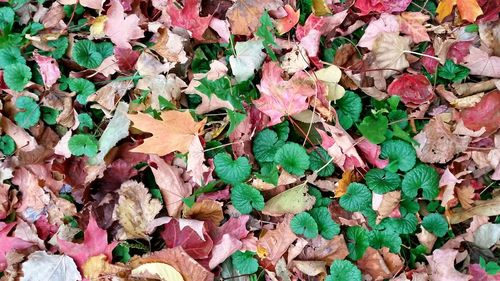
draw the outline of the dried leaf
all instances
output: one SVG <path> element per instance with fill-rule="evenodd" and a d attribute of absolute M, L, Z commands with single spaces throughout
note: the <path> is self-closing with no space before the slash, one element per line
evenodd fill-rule
<path fill-rule="evenodd" d="M 265 206 L 261 213 L 272 216 L 281 216 L 287 214 L 297 214 L 301 212 L 306 211 L 312 208 L 315 202 L 315 197 L 308 194 L 308 188 L 306 184 L 302 184 L 285 191 L 284 191 L 270 199 L 265 203 Z"/>
<path fill-rule="evenodd" d="M 496 216 L 500 214 L 500 195 L 492 199 L 483 201 L 475 201 L 474 206 L 468 209 L 459 208 L 453 209 L 451 211 L 450 224 L 457 224 L 478 215 L 485 216 Z"/>
<path fill-rule="evenodd" d="M 285 215 L 285 219 L 276 226 L 276 229 L 267 231 L 263 236 L 261 236 L 257 243 L 257 255 L 262 259 L 269 260 L 272 264 L 276 264 L 286 251 L 291 244 L 298 238 L 292 231 L 290 227 L 291 215 Z"/>
<path fill-rule="evenodd" d="M 449 249 L 442 250 L 438 249 L 433 251 L 433 254 L 430 256 L 426 256 L 427 261 L 429 262 L 430 276 L 431 280 L 440 281 L 452 281 L 450 280 L 459 281 L 467 281 L 470 279 L 468 275 L 461 273 L 455 269 L 455 258 L 459 252 L 457 250 Z"/>
<path fill-rule="evenodd" d="M 83 279 L 77 269 L 75 262 L 69 257 L 65 255 L 49 255 L 43 251 L 36 251 L 29 256 L 27 261 L 22 264 L 23 280 L 29 281 L 34 280 L 72 281 Z"/>

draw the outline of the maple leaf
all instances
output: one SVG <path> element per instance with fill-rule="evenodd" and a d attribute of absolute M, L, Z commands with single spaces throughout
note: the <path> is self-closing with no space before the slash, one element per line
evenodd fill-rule
<path fill-rule="evenodd" d="M 204 227 L 203 232 L 203 240 L 190 226 L 181 228 L 178 221 L 172 218 L 168 223 L 164 225 L 164 229 L 161 233 L 162 238 L 165 239 L 166 247 L 170 248 L 174 248 L 180 245 L 193 259 L 203 259 L 208 258 L 212 250 L 213 246 L 213 242 L 211 238 Z"/>
<path fill-rule="evenodd" d="M 40 69 L 40 73 L 42 76 L 43 81 L 45 85 L 49 88 L 54 84 L 55 84 L 60 77 L 61 77 L 61 73 L 58 66 L 57 61 L 51 57 L 39 55 L 39 54 L 35 52 L 33 56 L 37 64 L 39 65 Z"/>
<path fill-rule="evenodd" d="M 141 113 L 134 115 L 129 114 L 128 117 L 133 122 L 132 126 L 144 132 L 148 132 L 153 134 L 153 136 L 145 140 L 144 143 L 133 149 L 132 152 L 155 154 L 162 156 L 170 153 L 176 151 L 183 153 L 187 153 L 194 138 L 198 136 L 202 131 L 205 124 L 205 120 L 196 123 L 188 110 L 184 112 L 172 110 L 162 112 L 160 116 L 162 120 L 158 120 L 147 114 Z"/>
<path fill-rule="evenodd" d="M 365 30 L 365 32 L 359 41 L 358 46 L 367 48 L 371 50 L 376 39 L 381 33 L 398 32 L 400 31 L 400 24 L 397 17 L 391 14 L 385 13 L 381 14 L 379 19 L 371 21 Z"/>
<path fill-rule="evenodd" d="M 285 215 L 285 219 L 276 226 L 276 229 L 267 231 L 263 236 L 261 236 L 257 243 L 257 253 L 260 258 L 269 260 L 272 264 L 276 264 L 286 251 L 291 244 L 298 238 L 293 232 L 290 227 L 291 215 Z"/>
<path fill-rule="evenodd" d="M 375 56 L 375 61 L 376 65 L 380 68 L 386 68 L 399 70 L 401 71 L 407 68 L 410 65 L 405 56 L 405 52 L 410 50 L 409 44 L 410 39 L 405 37 L 399 36 L 398 33 L 381 33 L 376 39 L 373 45 L 372 51 Z M 392 70 L 384 70 L 383 72 L 385 77 L 392 75 L 395 72 Z"/>
<path fill-rule="evenodd" d="M 16 237 L 8 237 L 9 233 L 16 224 L 15 222 L 7 224 L 3 222 L 0 222 L 0 272 L 6 269 L 8 265 L 8 261 L 5 255 L 14 250 L 23 249 L 29 248 L 34 245 L 30 242 L 28 242 Z"/>
<path fill-rule="evenodd" d="M 185 0 L 184 5 L 182 9 L 178 9 L 173 2 L 173 0 L 168 0 L 167 11 L 170 17 L 173 26 L 181 27 L 188 30 L 192 33 L 193 38 L 201 41 L 204 40 L 203 34 L 208 27 L 210 23 L 211 17 L 199 17 L 200 5 L 200 1 L 196 0 Z"/>
<path fill-rule="evenodd" d="M 316 93 L 314 81 L 304 72 L 300 71 L 296 73 L 287 81 L 282 78 L 283 71 L 276 62 L 269 62 L 263 65 L 263 72 L 261 82 L 257 86 L 261 94 L 260 98 L 253 101 L 254 105 L 262 112 L 272 118 L 269 125 L 274 125 L 280 122 L 282 116 L 295 114 L 307 109 L 308 105 L 306 98 L 312 96 Z"/>
<path fill-rule="evenodd" d="M 274 10 L 284 5 L 283 4 L 282 0 L 237 0 L 227 11 L 226 16 L 230 24 L 231 28 L 231 33 L 235 35 L 243 35 L 248 36 L 256 31 L 260 24 L 259 20 L 263 13 L 267 10 Z"/>
<path fill-rule="evenodd" d="M 441 22 L 448 16 L 450 15 L 455 5 L 457 6 L 461 18 L 466 20 L 472 23 L 476 21 L 477 17 L 483 14 L 483 12 L 476 0 L 443 0 L 440 1 L 436 10 L 437 16 L 438 21 Z"/>
<path fill-rule="evenodd" d="M 414 108 L 419 106 L 423 103 L 428 102 L 433 100 L 435 96 L 433 91 L 432 86 L 427 78 L 422 74 L 408 74 L 406 73 L 401 76 L 397 78 L 391 83 L 387 89 L 388 95 L 395 95 L 400 96 L 402 101 L 406 106 Z"/>
<path fill-rule="evenodd" d="M 74 243 L 57 238 L 57 242 L 59 246 L 60 251 L 74 259 L 76 264 L 80 269 L 84 265 L 89 258 L 103 254 L 105 255 L 108 261 L 112 261 L 112 251 L 118 243 L 117 241 L 108 244 L 107 231 L 99 227 L 92 213 L 89 218 L 89 222 L 84 232 L 84 239 L 82 244 Z"/>
<path fill-rule="evenodd" d="M 400 14 L 399 19 L 402 34 L 403 33 L 409 35 L 414 43 L 420 43 L 426 41 L 430 41 L 430 38 L 428 34 L 424 25 L 423 24 L 431 18 L 429 16 L 419 12 L 404 12 Z"/>
<path fill-rule="evenodd" d="M 471 46 L 469 50 L 470 51 L 469 55 L 465 57 L 464 66 L 470 69 L 470 74 L 474 75 L 478 75 L 487 76 L 495 78 L 500 78 L 500 57 L 496 56 L 491 56 L 486 52 L 478 48 Z"/>
<path fill-rule="evenodd" d="M 368 274 L 375 280 L 380 280 L 387 279 L 393 276 L 403 269 L 403 262 L 401 258 L 397 255 L 389 252 L 388 248 L 383 248 L 379 250 L 369 247 L 366 251 L 361 259 L 356 262 L 356 264 L 363 273 Z"/>
<path fill-rule="evenodd" d="M 127 48 L 123 48 L 117 47 L 114 50 L 114 55 L 120 71 L 126 72 L 134 70 L 135 65 L 139 57 L 140 53 L 140 52 Z"/>
<path fill-rule="evenodd" d="M 354 6 L 361 11 L 360 15 L 366 15 L 373 12 L 379 12 L 377 13 L 387 12 L 389 13 L 405 11 L 410 4 L 412 0 L 356 0 Z"/>
<path fill-rule="evenodd" d="M 447 281 L 451 280 L 458 281 L 466 281 L 470 280 L 470 276 L 461 273 L 455 269 L 455 259 L 459 251 L 451 249 L 440 250 L 442 249 L 437 249 L 433 251 L 432 256 L 426 256 L 427 261 L 429 262 L 430 274 L 431 280 L 440 281 Z"/>
<path fill-rule="evenodd" d="M 131 49 L 130 40 L 137 39 L 144 37 L 143 30 L 139 26 L 139 19 L 136 14 L 131 15 L 127 15 L 124 13 L 124 9 L 120 1 L 116 0 L 113 0 L 110 7 L 107 12 L 107 18 L 104 29 L 105 33 L 117 47 Z"/>

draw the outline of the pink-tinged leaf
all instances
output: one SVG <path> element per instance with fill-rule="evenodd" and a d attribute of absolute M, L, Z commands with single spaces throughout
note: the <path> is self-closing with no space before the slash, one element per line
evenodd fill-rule
<path fill-rule="evenodd" d="M 287 4 L 284 8 L 287 14 L 285 17 L 275 20 L 275 26 L 277 31 L 279 35 L 283 35 L 285 33 L 289 31 L 298 23 L 300 15 L 300 10 L 295 11 L 291 6 Z"/>
<path fill-rule="evenodd" d="M 296 72 L 290 80 L 283 80 L 282 75 L 283 71 L 276 62 L 268 62 L 263 67 L 263 72 L 261 82 L 257 86 L 262 96 L 258 100 L 254 100 L 254 105 L 262 112 L 271 118 L 269 125 L 274 125 L 281 122 L 281 117 L 288 115 L 292 115 L 303 111 L 308 108 L 307 98 L 316 94 L 315 82 L 303 71 Z"/>
<path fill-rule="evenodd" d="M 459 41 L 452 43 L 448 49 L 446 56 L 448 59 L 452 59 L 455 63 L 460 63 L 464 62 L 465 57 L 469 55 L 469 49 L 473 42 L 471 41 Z"/>
<path fill-rule="evenodd" d="M 36 51 L 33 56 L 36 62 L 39 66 L 39 70 L 43 80 L 45 86 L 50 87 L 57 82 L 57 80 L 61 77 L 61 73 L 59 69 L 57 61 L 51 57 L 47 56 L 39 55 Z"/>
<path fill-rule="evenodd" d="M 472 277 L 471 281 L 500 281 L 500 273 L 494 274 L 496 275 L 490 275 L 479 265 L 481 264 L 470 264 L 469 267 L 469 273 Z"/>
<path fill-rule="evenodd" d="M 93 215 L 91 213 L 87 227 L 84 232 L 84 240 L 82 244 L 75 243 L 63 240 L 59 238 L 57 239 L 60 251 L 74 259 L 76 264 L 81 268 L 89 258 L 103 254 L 104 254 L 110 263 L 112 259 L 112 251 L 118 243 L 115 241 L 108 245 L 108 236 L 106 230 L 100 228 L 97 223 Z"/>
<path fill-rule="evenodd" d="M 324 126 L 327 132 L 318 129 L 319 134 L 322 138 L 322 147 L 326 149 L 329 155 L 333 158 L 333 162 L 343 170 L 352 170 L 356 167 L 366 167 L 364 162 L 359 155 L 355 147 L 354 141 L 350 135 L 346 131 L 339 127 L 330 125 L 323 123 Z M 332 135 L 330 136 L 326 133 L 328 132 Z"/>
<path fill-rule="evenodd" d="M 478 3 L 479 3 L 484 14 L 480 18 L 478 21 L 481 23 L 493 22 L 498 20 L 499 19 L 500 11 L 500 0 L 479 0 Z"/>
<path fill-rule="evenodd" d="M 463 110 L 460 112 L 460 116 L 464 123 L 464 124 L 468 129 L 476 131 L 484 127 L 487 135 L 496 131 L 500 128 L 500 90 L 495 90 L 482 97 L 481 101 L 474 106 Z"/>
<path fill-rule="evenodd" d="M 366 29 L 365 32 L 359 41 L 358 46 L 367 48 L 371 50 L 374 42 L 377 37 L 382 33 L 390 33 L 394 32 L 398 33 L 400 30 L 400 24 L 397 17 L 391 14 L 384 13 L 380 15 L 380 18 L 371 22 Z"/>
<path fill-rule="evenodd" d="M 139 57 L 140 53 L 140 52 L 127 48 L 123 48 L 117 47 L 114 50 L 114 55 L 119 68 L 121 72 L 127 72 L 131 71 L 135 69 L 135 65 Z"/>
<path fill-rule="evenodd" d="M 429 58 L 430 57 L 422 57 L 420 60 L 420 61 L 426 70 L 431 74 L 435 73 L 439 64 L 439 63 L 437 60 Z M 424 53 L 425 54 L 431 56 L 435 56 L 435 52 L 433 47 L 431 46 L 429 46 Z"/>
<path fill-rule="evenodd" d="M 389 13 L 400 12 L 405 11 L 411 2 L 411 0 L 356 0 L 354 7 L 360 10 L 360 15 L 366 15 L 370 13 L 380 13 L 385 12 Z"/>
<path fill-rule="evenodd" d="M 200 2 L 197 0 L 184 0 L 184 6 L 182 9 L 178 9 L 174 4 L 172 0 L 168 0 L 167 11 L 170 16 L 173 26 L 181 27 L 191 32 L 194 39 L 203 40 L 203 34 L 208 27 L 211 21 L 211 17 L 199 17 L 200 6 Z"/>
<path fill-rule="evenodd" d="M 229 23 L 225 20 L 221 20 L 217 18 L 213 17 L 210 21 L 209 27 L 210 26 L 219 35 L 224 43 L 228 43 L 230 40 L 230 35 L 231 35 L 229 27 Z"/>
<path fill-rule="evenodd" d="M 213 240 L 218 243 L 222 238 L 223 235 L 228 234 L 236 238 L 241 239 L 245 238 L 250 232 L 246 229 L 246 224 L 251 216 L 246 215 L 242 215 L 239 217 L 232 217 L 220 227 L 216 230 L 214 234 L 212 234 Z"/>
<path fill-rule="evenodd" d="M 478 75 L 487 76 L 495 78 L 500 78 L 500 57 L 496 56 L 491 56 L 486 52 L 478 48 L 471 46 L 469 55 L 465 57 L 465 63 L 464 65 L 470 69 L 470 74 L 474 75 Z"/>
<path fill-rule="evenodd" d="M 377 145 L 372 143 L 365 139 L 363 139 L 363 140 L 357 143 L 357 146 L 367 161 L 375 167 L 381 169 L 388 165 L 389 161 L 386 159 L 381 159 L 379 158 L 381 150 L 381 147 Z"/>
<path fill-rule="evenodd" d="M 204 229 L 204 240 L 199 237 L 195 230 L 188 226 L 181 229 L 179 223 L 176 219 L 172 219 L 168 223 L 164 225 L 164 229 L 161 233 L 162 238 L 165 240 L 166 246 L 168 248 L 174 248 L 180 245 L 193 259 L 203 259 L 208 258 L 213 247 L 213 242 L 210 236 L 206 232 Z"/>
<path fill-rule="evenodd" d="M 104 29 L 105 33 L 117 47 L 131 49 L 130 40 L 137 39 L 144 37 L 144 32 L 139 26 L 139 19 L 136 14 L 128 15 L 124 14 L 124 9 L 121 3 L 117 0 L 113 0 L 110 7 L 107 12 L 107 18 Z"/>
<path fill-rule="evenodd" d="M 401 12 L 405 11 L 408 7 L 412 1 L 413 0 L 381 0 L 381 1 L 384 5 L 386 10 L 385 11 L 390 13 Z"/>
<path fill-rule="evenodd" d="M 455 269 L 455 259 L 458 253 L 458 250 L 446 249 L 444 250 L 438 249 L 434 250 L 431 256 L 426 256 L 426 258 L 429 263 L 429 269 L 431 280 L 436 281 L 466 281 L 470 280 L 470 276 L 466 274 L 461 273 Z"/>
<path fill-rule="evenodd" d="M 432 86 L 427 78 L 422 74 L 405 74 L 395 79 L 389 86 L 387 90 L 389 95 L 395 95 L 400 96 L 402 101 L 406 106 L 410 107 L 415 108 L 422 104 L 433 100 L 435 96 L 433 91 Z"/>
<path fill-rule="evenodd" d="M 213 247 L 212 256 L 209 261 L 209 269 L 213 269 L 217 266 L 223 262 L 242 247 L 243 243 L 238 239 L 226 233 L 219 242 Z"/>
<path fill-rule="evenodd" d="M 423 24 L 431 18 L 429 16 L 419 12 L 402 12 L 399 18 L 400 22 L 401 32 L 410 36 L 414 43 L 420 43 L 426 41 L 430 41 L 430 38 L 428 34 L 424 25 Z"/>
<path fill-rule="evenodd" d="M 8 237 L 9 232 L 11 231 L 16 224 L 15 222 L 9 223 L 0 222 L 0 272 L 6 269 L 8 265 L 6 254 L 12 251 L 17 250 L 25 249 L 31 247 L 33 244 L 16 237 Z"/>

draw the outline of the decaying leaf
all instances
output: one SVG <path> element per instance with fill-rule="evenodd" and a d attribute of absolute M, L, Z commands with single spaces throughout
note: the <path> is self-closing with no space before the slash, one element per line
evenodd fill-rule
<path fill-rule="evenodd" d="M 38 251 L 33 253 L 29 256 L 27 261 L 22 264 L 23 280 L 30 281 L 40 280 L 71 281 L 82 280 L 82 278 L 73 259 L 65 255 L 49 255 L 43 251 Z"/>
<path fill-rule="evenodd" d="M 456 280 L 457 281 L 466 281 L 470 280 L 469 276 L 465 274 L 461 273 L 455 269 L 455 258 L 459 252 L 457 250 L 449 249 L 442 250 L 438 249 L 434 250 L 431 256 L 426 256 L 427 261 L 429 262 L 430 276 L 431 280 L 442 281 Z"/>
<path fill-rule="evenodd" d="M 261 259 L 265 259 L 269 260 L 272 264 L 276 264 L 292 243 L 298 238 L 292 231 L 290 227 L 291 215 L 285 215 L 285 219 L 276 226 L 276 229 L 267 231 L 257 242 L 257 254 Z"/>
<path fill-rule="evenodd" d="M 301 212 L 306 211 L 312 208 L 315 202 L 315 197 L 308 194 L 308 189 L 307 184 L 302 184 L 280 193 L 272 198 L 266 202 L 262 213 L 272 216 L 281 216 L 287 214 L 296 214 Z"/>
<path fill-rule="evenodd" d="M 500 195 L 492 199 L 483 201 L 476 201 L 473 207 L 466 209 L 460 208 L 456 208 L 451 210 L 450 223 L 452 224 L 456 224 L 460 223 L 477 215 L 486 216 L 496 216 L 500 214 Z"/>

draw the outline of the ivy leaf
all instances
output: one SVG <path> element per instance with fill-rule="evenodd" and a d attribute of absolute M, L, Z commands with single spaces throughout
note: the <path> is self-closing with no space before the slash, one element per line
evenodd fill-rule
<path fill-rule="evenodd" d="M 386 171 L 381 169 L 373 168 L 366 173 L 365 178 L 366 183 L 371 190 L 376 193 L 381 194 L 396 190 L 400 186 L 401 180 L 398 174 L 388 171 Z"/>
<path fill-rule="evenodd" d="M 398 170 L 405 172 L 410 170 L 415 165 L 416 159 L 416 154 L 414 149 L 409 143 L 399 140 L 388 140 L 382 144 L 381 155 L 380 153 L 382 159 L 389 159 L 389 165 L 385 167 L 385 169 L 395 173 Z"/>
<path fill-rule="evenodd" d="M 416 198 L 418 191 L 421 187 L 424 199 L 431 200 L 438 196 L 439 192 L 439 175 L 436 170 L 432 167 L 428 165 L 424 164 L 419 164 L 414 168 L 406 174 L 402 182 L 402 190 L 405 195 L 411 198 Z"/>
<path fill-rule="evenodd" d="M 29 82 L 32 77 L 32 73 L 30 68 L 27 65 L 19 63 L 9 65 L 4 71 L 4 75 L 3 77 L 6 84 L 9 88 L 15 91 L 22 91 L 27 83 Z"/>
<path fill-rule="evenodd" d="M 76 63 L 86 68 L 91 68 L 89 69 L 97 68 L 101 64 L 104 59 L 102 54 L 98 50 L 97 45 L 93 42 L 89 40 L 80 40 L 74 44 L 72 52 L 72 56 Z"/>
<path fill-rule="evenodd" d="M 357 260 L 361 258 L 364 254 L 366 250 L 369 246 L 369 234 L 368 230 L 360 226 L 354 226 L 348 228 L 346 233 L 348 240 L 353 241 L 348 243 L 349 254 L 349 258 L 353 260 Z"/>
<path fill-rule="evenodd" d="M 342 208 L 346 210 L 351 212 L 355 212 L 360 211 L 367 208 L 370 208 L 371 200 L 372 195 L 369 189 L 364 185 L 360 183 L 350 183 L 345 194 L 340 198 L 339 203 Z"/>
<path fill-rule="evenodd" d="M 361 272 L 355 265 L 350 262 L 346 260 L 337 260 L 339 259 L 333 261 L 332 265 L 330 267 L 330 274 L 326 277 L 325 281 L 362 281 L 362 276 Z"/>
<path fill-rule="evenodd" d="M 229 127 L 226 133 L 226 136 L 228 136 L 237 128 L 240 123 L 244 121 L 244 119 L 248 116 L 244 113 L 242 113 L 235 111 L 231 111 L 233 110 L 226 109 L 229 119 Z M 175 110 L 175 105 L 174 108 Z"/>
<path fill-rule="evenodd" d="M 22 111 L 16 113 L 14 118 L 17 124 L 23 128 L 27 129 L 35 125 L 39 121 L 41 114 L 40 108 L 37 103 L 32 97 L 22 96 L 16 99 L 16 107 Z"/>
<path fill-rule="evenodd" d="M 15 47 L 8 47 L 0 49 L 0 68 L 4 69 L 8 66 L 14 64 L 24 64 L 27 62 L 26 61 L 22 55 L 20 49 Z"/>
<path fill-rule="evenodd" d="M 276 153 L 274 158 L 275 162 L 279 164 L 288 172 L 292 174 L 300 176 L 304 174 L 305 170 L 309 168 L 309 157 L 305 149 L 301 145 L 292 142 L 288 142 L 278 149 Z"/>
<path fill-rule="evenodd" d="M 335 169 L 335 168 L 327 151 L 321 147 L 317 146 L 309 155 L 310 169 L 314 171 L 318 170 L 323 167 L 327 162 L 328 164 L 323 169 L 318 172 L 318 176 L 326 177 L 330 176 L 334 173 Z"/>
<path fill-rule="evenodd" d="M 0 137 L 0 151 L 6 156 L 10 156 L 14 153 L 16 149 L 16 145 L 13 139 L 13 138 L 8 135 L 4 135 Z"/>
<path fill-rule="evenodd" d="M 85 105 L 87 102 L 87 98 L 92 94 L 96 92 L 95 85 L 90 81 L 86 79 L 82 78 L 71 78 L 66 80 L 69 87 L 71 91 L 78 93 L 76 99 L 80 104 Z"/>
<path fill-rule="evenodd" d="M 76 134 L 71 137 L 68 143 L 68 146 L 71 153 L 76 156 L 80 156 L 84 155 L 88 157 L 92 157 L 96 155 L 98 151 L 98 143 L 96 139 L 93 135 L 85 134 Z"/>
<path fill-rule="evenodd" d="M 399 253 L 401 247 L 402 241 L 398 233 L 390 230 L 373 230 L 370 234 L 370 246 L 376 249 L 380 249 L 383 247 L 389 248 L 390 252 L 395 253 Z"/>
<path fill-rule="evenodd" d="M 424 217 L 422 221 L 422 226 L 428 231 L 432 233 L 438 237 L 442 237 L 447 234 L 448 228 L 448 224 L 446 220 L 441 214 L 437 213 L 432 213 Z"/>
<path fill-rule="evenodd" d="M 309 211 L 309 213 L 313 218 L 316 222 L 318 226 L 318 231 L 321 236 L 325 239 L 330 240 L 336 235 L 340 233 L 340 228 L 338 224 L 331 218 L 331 215 L 327 207 L 316 207 Z"/>
<path fill-rule="evenodd" d="M 234 266 L 240 274 L 252 274 L 256 272 L 257 272 L 259 266 L 258 262 L 256 258 L 254 258 L 255 253 L 251 251 L 247 251 L 243 252 L 241 251 L 237 251 L 230 257 L 232 257 L 232 261 Z"/>
<path fill-rule="evenodd" d="M 336 101 L 336 109 L 338 116 L 340 125 L 346 130 L 350 128 L 353 124 L 359 120 L 362 109 L 362 102 L 360 97 L 355 93 L 351 91 L 346 91 L 343 97 Z"/>
<path fill-rule="evenodd" d="M 264 199 L 260 192 L 256 189 L 244 183 L 240 183 L 236 185 L 231 189 L 231 200 L 234 206 L 240 213 L 245 214 L 249 214 L 253 208 L 257 210 L 261 210 L 265 207 Z"/>
<path fill-rule="evenodd" d="M 257 134 L 253 141 L 253 145 L 252 147 L 254 155 L 257 161 L 261 163 L 269 162 L 273 162 L 276 152 L 279 148 L 283 146 L 284 142 L 285 141 L 279 140 L 277 133 L 269 129 L 265 129 Z"/>
<path fill-rule="evenodd" d="M 239 157 L 235 160 L 232 160 L 232 157 L 227 153 L 218 153 L 214 158 L 215 171 L 217 175 L 222 180 L 227 183 L 231 184 L 235 184 L 243 182 L 248 179 L 251 173 L 251 166 L 249 163 L 248 158 L 244 157 Z"/>
<path fill-rule="evenodd" d="M 305 238 L 312 239 L 318 236 L 318 226 L 316 222 L 312 216 L 308 213 L 307 212 L 303 212 L 294 216 L 290 223 L 290 226 L 293 232 L 298 235 L 304 235 Z"/>
<path fill-rule="evenodd" d="M 371 142 L 375 144 L 381 143 L 386 139 L 385 135 L 388 129 L 388 118 L 382 115 L 376 116 L 366 116 L 363 120 L 358 126 L 359 131 L 361 132 L 363 136 Z"/>
<path fill-rule="evenodd" d="M 470 69 L 461 65 L 459 65 L 455 64 L 452 60 L 449 59 L 448 58 L 443 66 L 439 66 L 437 72 L 438 77 L 451 81 L 455 83 L 461 82 L 463 80 L 469 75 L 470 71 Z"/>

